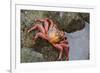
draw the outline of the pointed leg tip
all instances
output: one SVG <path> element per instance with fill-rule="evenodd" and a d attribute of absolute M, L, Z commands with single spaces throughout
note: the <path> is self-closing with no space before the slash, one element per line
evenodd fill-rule
<path fill-rule="evenodd" d="M 37 21 L 37 19 L 34 19 L 34 21 Z"/>
<path fill-rule="evenodd" d="M 26 31 L 29 33 L 30 33 L 30 30 Z"/>
<path fill-rule="evenodd" d="M 29 33 L 31 31 L 26 31 Z"/>
<path fill-rule="evenodd" d="M 57 61 L 61 61 L 61 58 L 58 58 Z"/>

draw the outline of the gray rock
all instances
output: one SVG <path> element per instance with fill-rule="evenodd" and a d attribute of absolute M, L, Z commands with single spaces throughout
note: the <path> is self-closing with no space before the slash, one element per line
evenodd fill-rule
<path fill-rule="evenodd" d="M 66 34 L 68 38 L 70 49 L 69 56 L 69 60 L 88 60 L 89 58 L 89 25 L 90 24 L 86 23 L 85 24 L 84 30 L 83 28 L 82 30 L 71 33 L 68 33 Z"/>
<path fill-rule="evenodd" d="M 61 30 L 63 30 L 67 32 L 75 32 L 76 31 L 84 28 L 84 21 L 80 15 L 78 14 L 80 13 L 72 12 L 49 12 L 48 14 L 50 15 L 49 18 L 53 19 L 53 20 Z M 84 14 L 84 13 L 83 12 L 83 14 Z"/>
<path fill-rule="evenodd" d="M 21 24 L 23 25 L 27 25 L 25 26 L 29 27 L 29 25 L 33 25 L 34 23 L 34 19 L 39 18 L 43 18 L 43 12 L 41 11 L 29 10 L 21 10 Z"/>
<path fill-rule="evenodd" d="M 81 17 L 86 21 L 89 23 L 91 22 L 89 22 L 90 18 L 90 14 L 88 13 L 79 13 L 80 17 Z"/>
<path fill-rule="evenodd" d="M 21 61 L 22 63 L 26 62 L 24 63 L 29 62 L 40 62 L 44 61 L 43 55 L 41 53 L 37 52 L 32 49 L 28 48 L 22 48 L 21 51 Z"/>

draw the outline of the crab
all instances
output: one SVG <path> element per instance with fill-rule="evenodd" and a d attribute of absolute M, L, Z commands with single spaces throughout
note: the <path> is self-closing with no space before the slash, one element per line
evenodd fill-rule
<path fill-rule="evenodd" d="M 41 38 L 49 42 L 54 48 L 59 50 L 59 52 L 60 50 L 59 55 L 57 60 L 61 60 L 62 59 L 62 55 L 65 48 L 66 55 L 66 59 L 68 62 L 69 58 L 69 47 L 67 37 L 65 37 L 65 32 L 58 29 L 57 25 L 54 23 L 52 19 L 48 18 L 43 18 L 45 19 L 35 19 L 35 22 L 40 22 L 31 27 L 28 31 L 28 33 L 32 31 L 33 30 L 37 30 L 38 31 L 34 37 L 33 38 L 34 42 L 37 38 Z"/>

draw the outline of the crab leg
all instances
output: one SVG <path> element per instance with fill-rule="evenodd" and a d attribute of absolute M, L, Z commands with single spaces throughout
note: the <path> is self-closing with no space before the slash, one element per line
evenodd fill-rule
<path fill-rule="evenodd" d="M 35 21 L 39 21 L 44 23 L 45 25 L 44 26 L 45 32 L 47 32 L 49 27 L 49 24 L 47 20 L 49 18 L 44 18 L 46 19 L 35 19 Z"/>
<path fill-rule="evenodd" d="M 39 21 L 44 23 L 44 27 L 46 32 L 48 32 L 49 28 L 53 27 L 54 24 L 52 20 L 47 18 L 43 19 L 35 19 L 35 21 Z"/>
<path fill-rule="evenodd" d="M 53 46 L 59 50 L 60 50 L 60 51 L 59 55 L 58 60 L 61 60 L 62 55 L 63 51 L 63 47 L 58 44 L 53 44 Z"/>
<path fill-rule="evenodd" d="M 62 41 L 60 41 L 60 43 L 64 43 L 68 44 L 68 42 L 67 37 L 63 37 Z"/>
<path fill-rule="evenodd" d="M 65 43 L 68 44 L 68 41 L 66 40 L 64 40 L 60 42 L 61 44 Z"/>
<path fill-rule="evenodd" d="M 60 43 L 62 44 L 58 44 L 61 45 L 66 51 L 66 60 L 69 60 L 69 48 L 68 44 L 64 43 Z"/>
<path fill-rule="evenodd" d="M 39 37 L 45 40 L 47 40 L 49 39 L 45 36 L 46 35 L 40 32 L 36 34 L 34 38 L 35 41 L 38 37 Z"/>
<path fill-rule="evenodd" d="M 32 32 L 31 31 L 36 29 L 45 34 L 45 31 L 43 26 L 38 24 L 36 24 L 36 25 L 29 29 L 28 32 Z"/>
<path fill-rule="evenodd" d="M 52 28 L 54 26 L 54 22 L 50 19 L 47 19 L 47 20 L 49 24 L 49 28 Z M 56 25 L 55 24 L 55 26 L 56 26 Z"/>

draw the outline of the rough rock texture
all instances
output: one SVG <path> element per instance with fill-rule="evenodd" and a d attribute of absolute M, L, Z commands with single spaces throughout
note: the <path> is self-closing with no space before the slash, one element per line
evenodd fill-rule
<path fill-rule="evenodd" d="M 85 21 L 89 23 L 90 23 L 90 16 L 89 18 L 90 14 L 88 13 L 79 13 L 79 16 Z"/>
<path fill-rule="evenodd" d="M 22 48 L 21 51 L 21 62 L 25 63 L 24 62 L 26 63 L 27 62 L 40 62 L 44 61 L 43 55 L 41 53 L 34 51 L 30 48 Z"/>
<path fill-rule="evenodd" d="M 49 13 L 48 16 L 50 18 L 54 20 L 57 25 L 58 23 L 58 27 L 62 30 L 66 31 L 67 32 L 74 32 L 78 30 L 82 30 L 80 29 L 84 28 L 84 21 L 82 17 L 80 16 L 83 16 L 79 13 L 71 12 L 47 12 Z M 83 12 L 84 16 L 85 14 L 89 15 L 86 13 L 84 14 Z M 49 16 L 49 14 L 50 14 L 50 15 Z M 84 17 L 85 19 L 85 16 Z"/>

